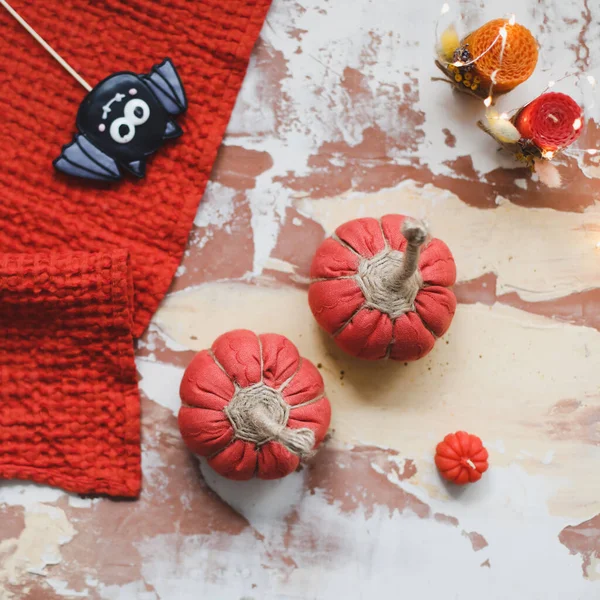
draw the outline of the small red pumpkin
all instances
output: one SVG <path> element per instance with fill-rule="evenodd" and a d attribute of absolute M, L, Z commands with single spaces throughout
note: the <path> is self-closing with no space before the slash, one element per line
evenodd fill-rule
<path fill-rule="evenodd" d="M 180 388 L 182 404 L 178 417 L 179 427 L 185 443 L 192 452 L 208 458 L 209 465 L 222 475 L 234 480 L 246 480 L 256 476 L 263 479 L 274 479 L 286 476 L 297 469 L 301 459 L 310 456 L 326 435 L 331 420 L 331 407 L 325 394 L 323 380 L 319 372 L 311 362 L 300 357 L 298 350 L 286 337 L 275 334 L 257 335 L 247 330 L 235 330 L 220 336 L 209 350 L 202 351 L 196 355 L 185 371 Z"/>
<path fill-rule="evenodd" d="M 479 437 L 462 431 L 445 435 L 444 440 L 437 445 L 435 459 L 435 463 L 442 477 L 447 480 L 460 485 L 475 482 L 481 479 L 482 475 L 488 468 L 488 453 Z"/>
<path fill-rule="evenodd" d="M 338 227 L 333 236 L 325 240 L 318 249 L 312 262 L 309 292 L 309 304 L 315 318 L 321 327 L 330 334 L 341 349 L 357 357 L 373 360 L 388 358 L 400 361 L 409 361 L 421 358 L 431 351 L 437 338 L 443 335 L 450 326 L 456 307 L 456 297 L 449 288 L 456 282 L 456 268 L 452 254 L 444 242 L 436 238 L 427 241 L 427 230 L 424 224 L 401 215 L 392 214 L 380 218 L 362 218 L 350 221 Z"/>

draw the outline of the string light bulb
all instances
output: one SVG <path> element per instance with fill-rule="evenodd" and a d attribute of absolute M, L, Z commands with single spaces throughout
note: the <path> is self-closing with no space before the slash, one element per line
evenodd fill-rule
<path fill-rule="evenodd" d="M 573 123 L 573 128 L 576 132 L 577 131 L 582 127 L 582 120 L 579 118 L 577 118 Z"/>
<path fill-rule="evenodd" d="M 513 13 L 510 18 L 509 21 L 509 25 L 514 26 L 516 22 L 516 15 Z"/>
<path fill-rule="evenodd" d="M 492 98 L 493 97 L 489 96 L 484 100 L 484 105 L 488 108 L 491 106 L 492 102 Z"/>
<path fill-rule="evenodd" d="M 450 8 L 449 4 L 448 3 L 444 3 L 442 6 L 441 11 L 441 15 L 443 15 L 449 12 Z"/>

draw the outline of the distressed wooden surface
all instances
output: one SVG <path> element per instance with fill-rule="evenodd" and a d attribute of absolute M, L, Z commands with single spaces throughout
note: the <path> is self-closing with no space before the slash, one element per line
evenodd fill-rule
<path fill-rule="evenodd" d="M 143 408 L 144 491 L 137 502 L 86 499 L 32 484 L 0 483 L 0 598 L 13 600 L 75 598 L 118 600 L 274 599 L 407 598 L 590 600 L 600 597 L 600 306 L 600 161 L 577 151 L 558 160 L 564 187 L 550 190 L 496 149 L 493 142 L 474 125 L 484 112 L 480 101 L 453 94 L 449 86 L 434 82 L 434 27 L 442 5 L 435 0 L 408 3 L 395 0 L 274 0 L 174 286 L 137 348 Z M 287 334 L 322 371 L 334 411 L 331 439 L 312 463 L 283 481 L 236 483 L 225 481 L 185 451 L 177 429 L 178 383 L 190 358 L 222 332 L 238 327 Z M 434 234 L 449 243 L 458 264 L 458 311 L 450 331 L 428 357 L 415 364 L 368 364 L 346 357 L 317 329 L 306 303 L 308 268 L 316 247 L 338 224 L 353 217 L 400 212 L 429 219 Z M 574 89 L 592 119 L 600 107 L 588 75 L 600 80 L 600 5 L 592 1 L 490 0 L 483 9 L 475 2 L 460 3 L 466 21 L 475 23 L 512 13 L 533 31 L 542 46 L 537 72 L 528 83 L 500 100 L 500 110 L 515 109 L 569 71 L 581 76 L 560 82 L 562 92 Z M 442 484 L 432 464 L 435 445 L 447 432 L 463 428 L 481 436 L 490 451 L 491 468 L 478 485 L 459 490 Z M 577 148 L 597 147 L 600 136 L 596 122 L 591 119 Z"/>

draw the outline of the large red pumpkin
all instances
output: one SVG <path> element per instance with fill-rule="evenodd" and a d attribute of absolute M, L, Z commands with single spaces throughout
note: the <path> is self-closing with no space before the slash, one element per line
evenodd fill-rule
<path fill-rule="evenodd" d="M 286 476 L 297 468 L 302 458 L 308 457 L 323 440 L 330 424 L 331 408 L 325 393 L 323 380 L 319 372 L 311 362 L 301 357 L 296 347 L 284 336 L 273 334 L 257 335 L 247 330 L 235 330 L 220 336 L 209 349 L 197 354 L 185 371 L 180 389 L 182 404 L 178 418 L 181 434 L 186 444 L 194 453 L 208 458 L 209 465 L 223 476 L 237 480 L 246 480 L 256 476 L 263 479 L 274 479 Z"/>
<path fill-rule="evenodd" d="M 357 357 L 373 360 L 388 358 L 400 361 L 416 360 L 426 355 L 433 347 L 436 339 L 444 334 L 450 326 L 456 307 L 456 298 L 449 288 L 456 280 L 456 269 L 453 257 L 447 246 L 439 239 L 427 240 L 427 231 L 424 224 L 401 215 L 386 215 L 380 219 L 362 218 L 350 221 L 338 227 L 333 236 L 325 240 L 318 249 L 312 263 L 309 296 L 310 307 L 319 325 L 330 334 L 341 349 Z"/>

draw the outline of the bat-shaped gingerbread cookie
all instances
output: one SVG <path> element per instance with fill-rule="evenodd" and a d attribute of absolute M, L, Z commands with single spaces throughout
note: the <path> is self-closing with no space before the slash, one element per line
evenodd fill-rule
<path fill-rule="evenodd" d="M 103 80 L 90 91 L 80 106 L 76 121 L 78 132 L 71 143 L 63 147 L 61 154 L 53 163 L 56 169 L 69 175 L 101 181 L 116 181 L 122 177 L 121 167 L 141 178 L 145 175 L 146 159 L 163 145 L 165 140 L 179 137 L 184 132 L 172 118 L 187 110 L 187 101 L 184 89 L 178 74 L 170 59 L 165 59 L 161 64 L 153 67 L 149 74 L 139 75 L 129 72 L 116 73 Z"/>

